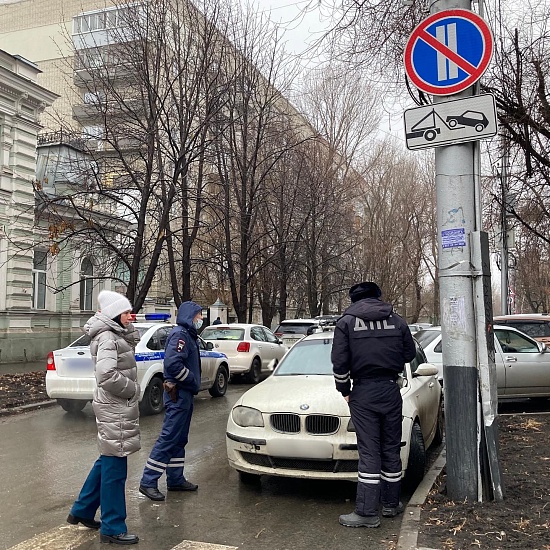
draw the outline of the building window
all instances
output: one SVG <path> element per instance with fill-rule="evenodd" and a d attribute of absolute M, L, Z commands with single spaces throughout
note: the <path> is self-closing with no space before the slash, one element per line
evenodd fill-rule
<path fill-rule="evenodd" d="M 80 276 L 80 310 L 93 311 L 93 263 L 86 257 L 82 262 Z"/>
<path fill-rule="evenodd" d="M 33 309 L 45 309 L 46 295 L 46 281 L 47 259 L 47 252 L 43 251 L 35 251 L 33 261 L 32 297 Z"/>
<path fill-rule="evenodd" d="M 73 34 L 78 34 L 109 29 L 113 29 L 124 25 L 130 8 L 111 8 L 109 9 L 83 14 L 73 17 Z"/>

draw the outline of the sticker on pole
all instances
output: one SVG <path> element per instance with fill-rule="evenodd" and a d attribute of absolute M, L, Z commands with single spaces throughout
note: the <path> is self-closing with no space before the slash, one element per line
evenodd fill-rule
<path fill-rule="evenodd" d="M 490 28 L 484 20 L 472 11 L 461 9 L 451 9 L 442 11 L 432 15 L 420 23 L 413 31 L 406 45 L 404 56 L 406 73 L 413 84 L 422 91 L 435 95 L 450 95 L 463 91 L 475 83 L 487 69 L 493 53 L 493 38 Z"/>
<path fill-rule="evenodd" d="M 465 228 L 457 228 L 456 229 L 442 230 L 441 235 L 442 249 L 451 248 L 462 248 L 466 246 Z"/>

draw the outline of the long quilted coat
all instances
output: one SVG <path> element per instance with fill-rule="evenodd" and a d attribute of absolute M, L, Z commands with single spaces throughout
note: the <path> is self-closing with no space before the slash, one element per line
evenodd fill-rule
<path fill-rule="evenodd" d="M 92 338 L 90 347 L 94 366 L 97 386 L 94 392 L 93 407 L 96 419 L 100 455 L 123 457 L 140 450 L 139 407 L 140 388 L 137 379 L 137 369 L 134 350 L 140 336 L 131 324 L 125 329 L 98 311 L 84 326 L 84 332 Z"/>

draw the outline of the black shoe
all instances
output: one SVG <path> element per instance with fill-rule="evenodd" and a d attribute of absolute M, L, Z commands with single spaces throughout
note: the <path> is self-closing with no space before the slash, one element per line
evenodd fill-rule
<path fill-rule="evenodd" d="M 139 539 L 137 535 L 130 534 L 126 533 L 124 533 L 117 535 L 110 535 L 100 534 L 100 543 L 108 543 L 126 545 L 135 544 L 139 542 Z"/>
<path fill-rule="evenodd" d="M 190 482 L 186 480 L 183 484 L 174 486 L 171 486 L 167 487 L 168 491 L 195 491 L 198 489 L 198 485 Z"/>
<path fill-rule="evenodd" d="M 403 502 L 399 501 L 398 505 L 395 507 L 387 506 L 383 506 L 382 511 L 382 516 L 392 518 L 390 517 L 395 517 L 403 512 L 404 508 Z"/>
<path fill-rule="evenodd" d="M 380 521 L 379 516 L 361 516 L 355 512 L 351 512 L 353 513 L 339 516 L 339 523 L 344 526 L 349 527 L 357 527 L 376 528 L 380 526 Z"/>
<path fill-rule="evenodd" d="M 150 499 L 156 501 L 164 501 L 165 499 L 165 495 L 158 490 L 158 488 L 140 486 L 139 488 L 139 492 L 146 496 Z"/>
<path fill-rule="evenodd" d="M 76 525 L 80 523 L 86 527 L 92 529 L 100 529 L 101 523 L 92 518 L 93 519 L 88 519 L 76 516 L 69 514 L 67 518 L 67 521 L 69 524 Z"/>

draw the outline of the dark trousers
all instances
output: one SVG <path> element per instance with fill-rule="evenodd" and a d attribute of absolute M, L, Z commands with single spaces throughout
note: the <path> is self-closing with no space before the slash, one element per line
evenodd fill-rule
<path fill-rule="evenodd" d="M 127 457 L 122 457 L 101 455 L 94 464 L 71 510 L 72 515 L 88 519 L 93 519 L 99 507 L 101 507 L 101 533 L 107 535 L 118 535 L 127 532 L 126 519 L 125 486 L 127 475 Z"/>
<path fill-rule="evenodd" d="M 166 472 L 168 487 L 181 485 L 185 482 L 184 472 L 185 452 L 193 409 L 193 396 L 190 392 L 179 389 L 177 402 L 173 402 L 165 391 L 164 393 L 165 415 L 160 436 L 154 446 L 146 463 L 140 484 L 145 487 L 158 487 L 158 479 Z"/>
<path fill-rule="evenodd" d="M 394 507 L 398 505 L 402 473 L 400 453 L 402 430 L 402 400 L 399 386 L 392 380 L 361 380 L 360 384 L 354 384 L 349 401 L 352 420 L 356 430 L 359 457 L 357 494 L 356 499 L 356 513 L 363 516 L 378 516 L 379 505 Z"/>

